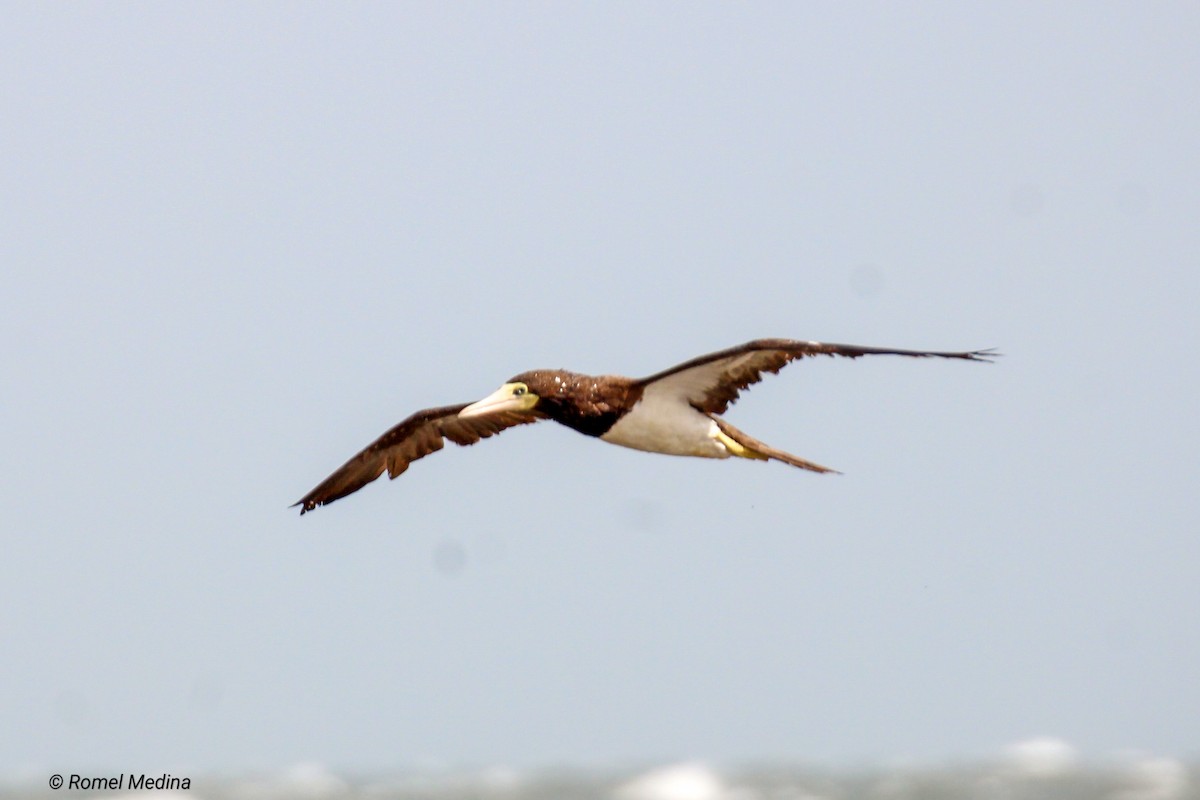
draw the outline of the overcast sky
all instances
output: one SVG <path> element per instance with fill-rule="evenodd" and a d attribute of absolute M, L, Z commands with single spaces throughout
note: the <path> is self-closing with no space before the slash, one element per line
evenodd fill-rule
<path fill-rule="evenodd" d="M 849 762 L 976 757 L 1028 736 L 1058 736 L 1097 757 L 1130 747 L 1188 758 L 1200 755 L 1200 536 L 1196 354 L 1200 281 L 1200 7 L 1193 3 L 9 4 L 0 31 L 0 261 L 3 265 L 0 574 L 0 769 L 247 770 L 310 760 L 349 770 L 435 764 L 592 765 L 675 758 Z M 639 375 L 763 335 L 915 348 L 1001 348 L 997 365 L 882 358 L 796 364 L 747 393 L 728 417 L 755 437 L 846 473 L 821 477 L 778 464 L 669 458 L 613 447 L 548 423 L 440 454 L 302 519 L 289 506 L 358 449 L 415 409 L 481 398 L 513 374 L 538 366 Z"/>

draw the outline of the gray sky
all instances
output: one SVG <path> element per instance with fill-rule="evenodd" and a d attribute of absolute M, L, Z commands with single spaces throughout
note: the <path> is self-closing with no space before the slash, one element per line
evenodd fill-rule
<path fill-rule="evenodd" d="M 1196 339 L 1200 264 L 1200 5 L 1087 3 L 971 4 L 7 4 L 0 34 L 0 257 L 4 266 L 0 600 L 0 769 L 248 769 L 312 760 L 348 769 L 437 763 L 601 764 L 643 759 L 850 761 L 973 757 L 1027 736 L 1058 735 L 1091 755 L 1132 747 L 1185 757 L 1200 754 L 1200 564 Z M 514 373 L 541 366 L 639 375 L 762 335 L 917 348 L 1001 348 L 996 366 L 883 359 L 798 364 L 753 389 L 728 416 L 754 436 L 847 473 L 821 477 L 774 464 L 675 459 L 611 447 L 548 423 L 442 454 L 303 519 L 286 508 L 361 446 L 417 408 L 478 399 Z"/>

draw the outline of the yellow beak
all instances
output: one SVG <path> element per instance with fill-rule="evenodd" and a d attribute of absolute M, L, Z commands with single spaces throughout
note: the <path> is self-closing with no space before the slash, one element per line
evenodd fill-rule
<path fill-rule="evenodd" d="M 516 384 L 505 384 L 488 396 L 466 407 L 459 412 L 458 417 L 466 418 L 501 412 L 524 411 L 531 409 L 538 402 L 538 397 L 527 390 L 520 394 L 515 393 Z"/>

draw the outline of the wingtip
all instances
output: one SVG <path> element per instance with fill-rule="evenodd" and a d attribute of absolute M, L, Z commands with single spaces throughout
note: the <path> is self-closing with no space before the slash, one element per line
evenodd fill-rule
<path fill-rule="evenodd" d="M 978 361 L 985 363 L 994 363 L 994 359 L 1003 357 L 1003 354 L 997 351 L 997 348 L 993 347 L 968 352 L 965 355 L 968 360 Z"/>

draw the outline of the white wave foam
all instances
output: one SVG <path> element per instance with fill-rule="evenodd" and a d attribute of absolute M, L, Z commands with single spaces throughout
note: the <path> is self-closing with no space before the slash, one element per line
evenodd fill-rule
<path fill-rule="evenodd" d="M 636 777 L 617 788 L 614 793 L 615 800 L 728 800 L 730 794 L 720 776 L 709 767 L 701 762 L 686 762 L 658 768 Z"/>
<path fill-rule="evenodd" d="M 269 779 L 241 782 L 235 789 L 238 797 L 250 800 L 270 800 L 274 798 L 295 798 L 299 800 L 317 800 L 321 798 L 331 798 L 345 795 L 349 789 L 348 784 L 321 764 L 309 762 L 295 764 L 286 769 L 280 774 Z"/>
<path fill-rule="evenodd" d="M 1010 770 L 1029 777 L 1047 778 L 1064 775 L 1075 770 L 1078 764 L 1079 756 L 1077 750 L 1064 740 L 1052 737 L 1043 736 L 1024 740 L 1007 746 L 1004 750 L 1004 763 Z"/>
<path fill-rule="evenodd" d="M 1184 796 L 1189 787 L 1189 775 L 1187 767 L 1183 763 L 1171 758 L 1141 755 L 1132 757 L 1126 768 L 1124 777 L 1131 785 L 1114 796 L 1119 800 L 1175 800 Z"/>

